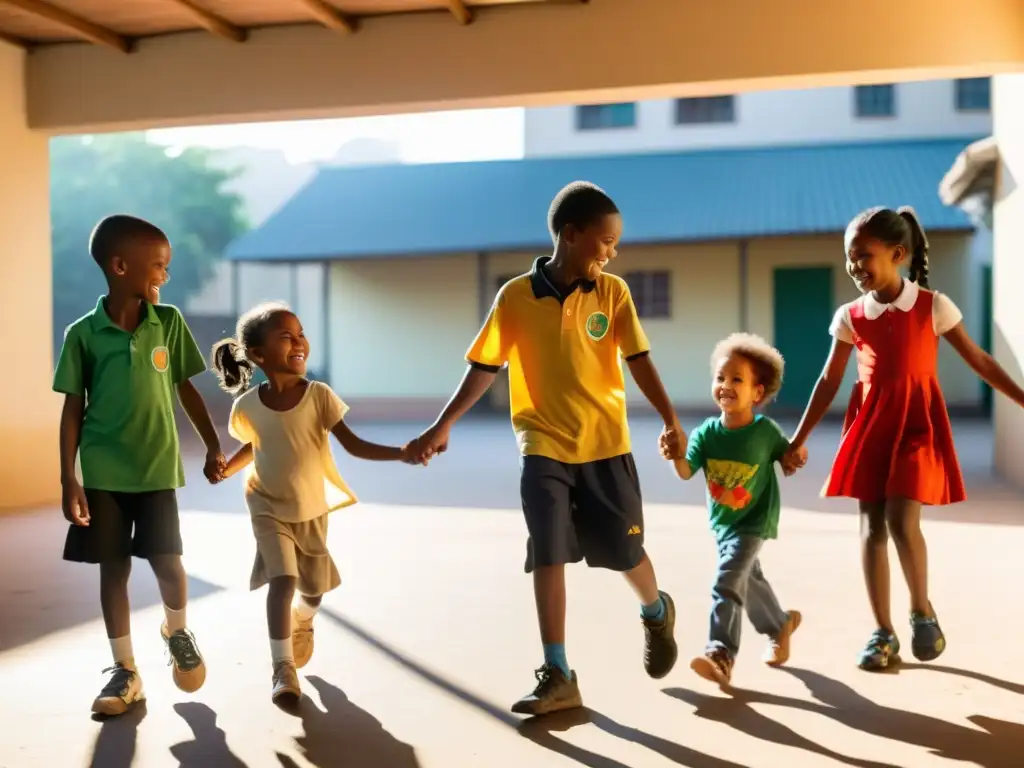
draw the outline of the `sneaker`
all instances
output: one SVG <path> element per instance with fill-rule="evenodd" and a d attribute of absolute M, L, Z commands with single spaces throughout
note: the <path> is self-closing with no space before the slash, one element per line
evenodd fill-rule
<path fill-rule="evenodd" d="M 206 675 L 206 666 L 203 658 L 198 649 L 194 635 L 187 629 L 182 629 L 170 634 L 165 623 L 161 626 L 161 635 L 165 642 L 169 656 L 169 666 L 172 666 L 172 677 L 177 687 L 184 692 L 192 693 L 201 688 L 205 681 Z"/>
<path fill-rule="evenodd" d="M 936 616 L 932 610 L 932 615 L 928 616 L 916 612 L 911 614 L 912 642 L 912 653 L 918 660 L 926 662 L 935 660 L 942 654 L 946 646 L 945 638 Z"/>
<path fill-rule="evenodd" d="M 513 704 L 510 710 L 514 713 L 535 716 L 570 709 L 583 706 L 576 673 L 572 672 L 570 678 L 560 669 L 548 663 L 535 671 L 538 683 L 533 692 Z"/>
<path fill-rule="evenodd" d="M 678 659 L 678 650 L 674 635 L 676 612 L 673 600 L 669 594 L 661 590 L 659 594 L 664 603 L 664 617 L 659 621 L 642 618 L 645 634 L 644 664 L 647 674 L 654 679 L 660 679 L 669 674 Z"/>
<path fill-rule="evenodd" d="M 125 713 L 130 706 L 145 699 L 141 678 L 137 671 L 130 669 L 119 662 L 112 667 L 103 670 L 104 673 L 110 673 L 110 678 L 92 704 L 92 711 L 97 714 L 105 716 L 117 716 Z"/>
<path fill-rule="evenodd" d="M 885 669 L 900 662 L 900 644 L 896 635 L 882 628 L 877 628 L 874 632 L 866 645 L 858 655 L 858 665 L 862 670 L 871 671 L 879 671 Z"/>
<path fill-rule="evenodd" d="M 769 643 L 763 656 L 763 662 L 770 666 L 781 666 L 789 660 L 791 648 L 791 638 L 802 622 L 802 614 L 798 611 L 789 611 L 785 622 L 777 635 L 769 639 Z"/>
<path fill-rule="evenodd" d="M 731 683 L 731 675 L 734 661 L 729 652 L 722 648 L 717 647 L 708 650 L 702 655 L 694 658 L 690 664 L 691 669 L 701 677 L 715 683 L 724 689 Z"/>
<path fill-rule="evenodd" d="M 314 642 L 313 617 L 301 622 L 292 610 L 292 645 L 296 669 L 303 668 L 311 659 L 314 649 Z"/>
<path fill-rule="evenodd" d="M 291 661 L 281 661 L 274 664 L 272 683 L 272 702 L 286 704 L 296 703 L 301 696 L 300 684 L 295 663 Z"/>

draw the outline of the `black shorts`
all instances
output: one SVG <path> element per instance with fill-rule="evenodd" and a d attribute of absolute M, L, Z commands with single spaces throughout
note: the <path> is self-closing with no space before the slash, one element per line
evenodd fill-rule
<path fill-rule="evenodd" d="M 521 459 L 521 498 L 529 535 L 527 544 L 526 573 L 537 567 L 579 562 L 585 558 L 588 566 L 626 572 L 637 566 L 644 557 L 643 511 L 638 475 L 632 455 L 627 453 L 613 458 L 581 464 L 567 464 L 546 457 L 530 455 Z"/>
<path fill-rule="evenodd" d="M 132 556 L 148 559 L 157 555 L 182 555 L 182 543 L 175 490 L 130 493 L 85 489 L 91 523 L 86 527 L 71 525 L 67 535 L 63 559 L 74 562 L 97 563 L 125 559 Z"/>

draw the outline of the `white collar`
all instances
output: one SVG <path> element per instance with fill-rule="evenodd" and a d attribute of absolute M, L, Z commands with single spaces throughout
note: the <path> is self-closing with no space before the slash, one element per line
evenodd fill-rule
<path fill-rule="evenodd" d="M 870 291 L 863 297 L 865 318 L 872 320 L 877 319 L 890 307 L 906 312 L 910 311 L 914 307 L 920 291 L 918 283 L 904 279 L 902 291 L 891 304 L 884 304 L 878 301 Z"/>

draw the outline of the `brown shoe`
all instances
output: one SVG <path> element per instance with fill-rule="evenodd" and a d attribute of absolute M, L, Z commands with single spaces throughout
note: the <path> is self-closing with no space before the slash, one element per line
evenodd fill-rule
<path fill-rule="evenodd" d="M 678 656 L 678 649 L 674 634 L 676 611 L 674 602 L 668 593 L 661 591 L 659 594 L 664 604 L 664 617 L 659 621 L 642 618 L 645 633 L 644 664 L 647 674 L 654 679 L 661 679 L 668 675 L 676 663 Z"/>
<path fill-rule="evenodd" d="M 772 666 L 781 666 L 789 660 L 791 648 L 791 638 L 802 622 L 802 616 L 800 612 L 795 610 L 787 612 L 787 619 L 783 626 L 775 637 L 769 639 L 769 643 L 762 658 L 765 664 Z"/>
<path fill-rule="evenodd" d="M 170 659 L 169 663 L 172 668 L 173 681 L 179 689 L 187 693 L 194 693 L 204 684 L 206 677 L 206 667 L 205 662 L 198 648 L 194 635 L 187 629 L 182 629 L 170 634 L 165 621 L 161 628 L 161 635 L 166 645 Z"/>
<path fill-rule="evenodd" d="M 731 674 L 734 662 L 729 653 L 721 648 L 715 648 L 707 651 L 704 655 L 696 657 L 691 661 L 690 668 L 701 677 L 715 683 L 724 689 L 731 683 Z"/>
<path fill-rule="evenodd" d="M 283 661 L 275 663 L 272 681 L 272 701 L 279 704 L 295 704 L 301 696 L 300 684 L 295 664 L 291 661 Z"/>
<path fill-rule="evenodd" d="M 581 707 L 582 701 L 576 673 L 572 672 L 571 677 L 566 677 L 562 670 L 550 664 L 546 664 L 534 672 L 538 682 L 533 692 L 524 697 L 511 706 L 511 712 L 534 716 Z"/>
<path fill-rule="evenodd" d="M 299 621 L 293 609 L 292 618 L 292 644 L 296 669 L 302 669 L 310 660 L 313 654 L 314 642 L 313 617 L 305 621 Z"/>

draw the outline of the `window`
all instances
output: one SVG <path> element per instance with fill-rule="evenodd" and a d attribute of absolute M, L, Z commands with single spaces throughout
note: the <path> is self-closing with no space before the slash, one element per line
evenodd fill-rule
<path fill-rule="evenodd" d="M 955 81 L 955 107 L 958 111 L 981 112 L 989 112 L 991 108 L 991 79 L 987 77 L 959 79 Z"/>
<path fill-rule="evenodd" d="M 626 273 L 623 277 L 629 288 L 640 318 L 671 318 L 671 273 L 667 271 L 634 271 Z"/>
<path fill-rule="evenodd" d="M 636 106 L 634 102 L 625 103 L 593 105 L 580 105 L 576 109 L 577 130 L 582 131 L 629 128 L 636 127 Z"/>
<path fill-rule="evenodd" d="M 730 123 L 735 121 L 735 98 L 731 95 L 721 96 L 677 99 L 675 103 L 675 121 L 677 125 L 698 124 Z"/>
<path fill-rule="evenodd" d="M 895 86 L 891 84 L 879 85 L 855 86 L 855 113 L 857 117 L 891 117 L 895 115 Z"/>

